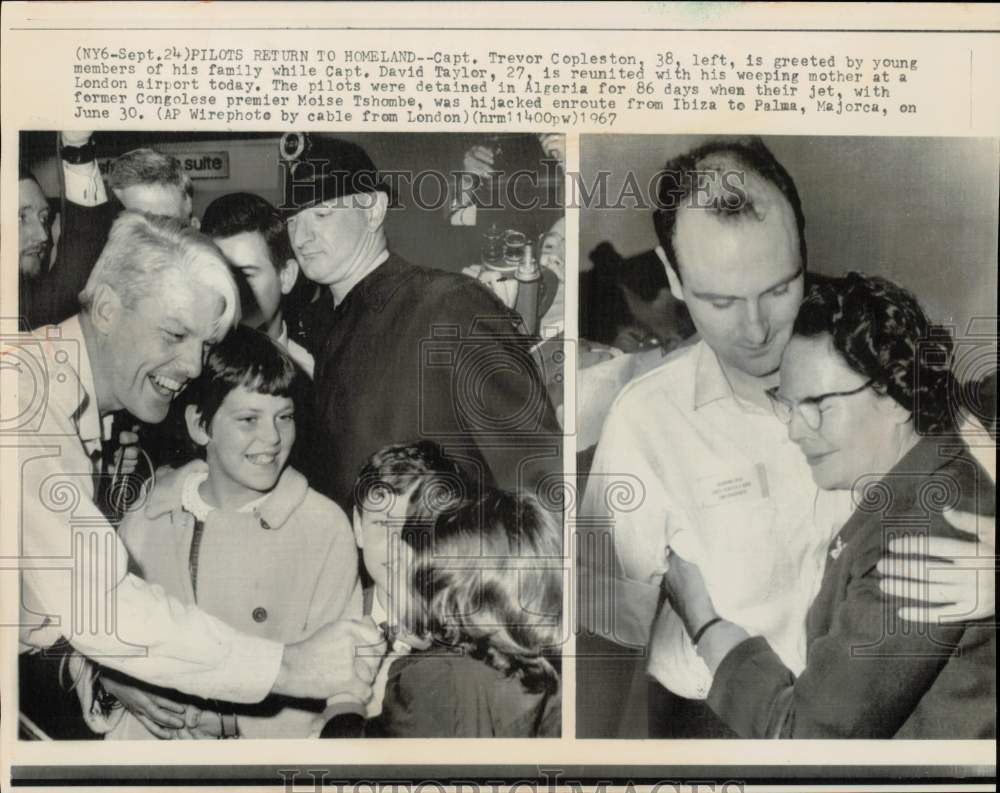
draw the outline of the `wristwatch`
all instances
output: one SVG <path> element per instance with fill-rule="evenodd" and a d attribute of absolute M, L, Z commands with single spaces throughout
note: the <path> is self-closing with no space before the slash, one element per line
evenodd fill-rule
<path fill-rule="evenodd" d="M 219 737 L 221 739 L 236 739 L 241 737 L 238 726 L 237 717 L 235 713 L 231 711 L 223 711 L 219 713 L 221 720 L 221 725 L 222 731 Z"/>
<path fill-rule="evenodd" d="M 230 705 L 214 700 L 210 700 L 211 706 L 220 717 L 221 731 L 218 739 L 236 739 L 241 737 L 236 714 Z"/>
<path fill-rule="evenodd" d="M 96 151 L 93 141 L 89 141 L 81 146 L 71 146 L 65 145 L 60 148 L 60 155 L 62 160 L 70 164 L 84 164 L 92 162 L 96 159 Z"/>

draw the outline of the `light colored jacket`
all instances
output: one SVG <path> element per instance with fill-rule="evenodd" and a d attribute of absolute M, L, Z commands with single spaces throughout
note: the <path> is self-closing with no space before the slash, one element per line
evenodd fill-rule
<path fill-rule="evenodd" d="M 17 536 L 22 589 L 19 639 L 22 651 L 50 646 L 63 636 L 80 653 L 119 670 L 161 686 L 231 701 L 258 702 L 268 694 L 278 674 L 283 650 L 281 643 L 242 633 L 200 609 L 164 595 L 163 590 L 126 573 L 128 553 L 94 501 L 94 477 L 100 454 L 102 429 L 95 379 L 78 315 L 55 327 L 44 328 L 10 346 L 0 342 L 0 349 L 14 365 L 0 371 L 3 399 L 17 399 L 18 427 L 14 442 L 19 449 L 20 526 L 10 527 Z"/>
<path fill-rule="evenodd" d="M 362 605 L 355 540 L 347 517 L 333 502 L 309 488 L 303 475 L 287 467 L 272 493 L 251 512 L 213 511 L 206 518 L 198 556 L 196 598 L 189 572 L 189 560 L 195 517 L 181 507 L 181 495 L 186 477 L 207 471 L 206 463 L 197 460 L 176 471 L 162 470 L 143 510 L 128 514 L 118 532 L 143 577 L 185 604 L 193 603 L 240 631 L 286 644 L 300 641 L 325 624 L 343 617 L 361 617 Z M 307 737 L 323 703 L 270 697 L 258 705 L 236 707 L 239 730 L 244 737 Z M 129 715 L 109 734 L 108 738 L 151 737 L 142 725 Z"/>

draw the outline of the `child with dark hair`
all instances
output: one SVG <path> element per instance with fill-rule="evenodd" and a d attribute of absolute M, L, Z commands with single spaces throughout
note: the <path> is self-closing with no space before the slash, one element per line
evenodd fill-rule
<path fill-rule="evenodd" d="M 385 683 L 380 715 L 369 722 L 367 734 L 386 737 L 554 737 L 560 735 L 561 701 L 559 675 L 542 651 L 558 646 L 561 621 L 561 534 L 557 524 L 536 502 L 493 489 L 480 496 L 470 496 L 463 482 L 433 448 L 428 455 L 411 455 L 401 467 L 399 453 L 380 452 L 365 469 L 376 487 L 364 487 L 364 512 L 393 518 L 371 520 L 363 538 L 366 567 L 388 595 L 390 613 L 397 614 L 395 657 L 379 672 Z M 388 551 L 369 557 L 368 549 L 380 526 Z M 383 496 L 377 501 L 371 496 L 381 488 Z"/>
<path fill-rule="evenodd" d="M 288 644 L 302 640 L 319 627 L 340 618 L 361 616 L 361 598 L 354 541 L 346 514 L 330 500 L 310 489 L 304 477 L 286 464 L 295 436 L 296 367 L 286 353 L 263 333 L 239 326 L 211 349 L 201 375 L 187 388 L 184 418 L 191 439 L 205 455 L 177 470 L 161 469 L 143 503 L 124 518 L 119 533 L 141 575 L 184 603 L 196 605 L 244 632 Z M 110 719 L 109 738 L 309 737 L 324 702 L 272 697 L 252 706 L 203 701 L 102 670 L 101 687 L 125 708 L 119 720 Z"/>

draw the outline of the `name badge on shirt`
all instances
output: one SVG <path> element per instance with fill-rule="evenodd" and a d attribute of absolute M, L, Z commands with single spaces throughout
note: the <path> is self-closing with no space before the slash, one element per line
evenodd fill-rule
<path fill-rule="evenodd" d="M 765 499 L 769 497 L 769 491 L 765 466 L 761 462 L 751 467 L 728 471 L 724 473 L 700 478 L 697 483 L 700 504 L 704 509 L 735 503 Z"/>

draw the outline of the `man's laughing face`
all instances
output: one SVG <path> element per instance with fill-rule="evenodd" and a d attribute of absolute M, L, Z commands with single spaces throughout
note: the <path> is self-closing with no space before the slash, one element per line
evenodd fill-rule
<path fill-rule="evenodd" d="M 189 382 L 200 374 L 207 346 L 218 339 L 213 335 L 223 302 L 213 291 L 174 272 L 166 276 L 156 293 L 140 298 L 130 307 L 116 300 L 107 331 L 107 372 L 95 371 L 95 378 L 109 377 L 113 402 L 146 423 L 158 423 L 166 417 L 171 402 Z"/>

